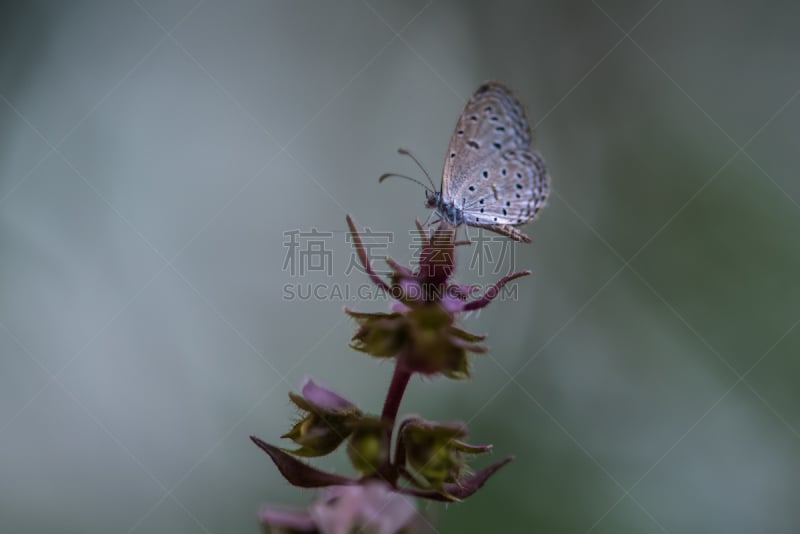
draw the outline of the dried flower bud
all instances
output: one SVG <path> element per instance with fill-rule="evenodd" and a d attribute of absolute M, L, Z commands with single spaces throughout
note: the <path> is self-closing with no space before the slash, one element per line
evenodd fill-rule
<path fill-rule="evenodd" d="M 326 455 L 334 450 L 350 435 L 352 422 L 358 420 L 361 416 L 360 410 L 348 400 L 308 379 L 302 387 L 302 396 L 293 393 L 289 393 L 290 400 L 300 408 L 307 413 L 301 420 L 297 422 L 289 432 L 281 437 L 290 439 L 301 447 L 290 452 L 298 456 L 311 457 Z"/>
<path fill-rule="evenodd" d="M 517 278 L 531 274 L 527 271 L 518 272 L 504 277 L 486 291 L 483 296 L 467 303 L 464 287 L 450 282 L 455 266 L 455 228 L 446 224 L 440 225 L 430 237 L 417 220 L 417 227 L 422 244 L 419 257 L 419 267 L 414 271 L 401 265 L 389 258 L 385 259 L 392 269 L 391 286 L 373 270 L 369 257 L 352 219 L 349 215 L 347 221 L 356 251 L 365 271 L 373 282 L 381 289 L 389 294 L 401 304 L 408 308 L 447 301 L 443 307 L 452 313 L 482 309 L 498 296 L 502 288 L 509 282 Z"/>
<path fill-rule="evenodd" d="M 454 484 L 458 485 L 466 471 L 465 453 L 476 454 L 491 451 L 491 445 L 481 446 L 470 445 L 460 440 L 468 435 L 467 429 L 463 424 L 453 423 L 448 424 L 431 422 L 413 416 L 402 423 L 398 445 L 399 453 L 413 473 L 422 478 L 429 487 L 443 493 L 445 484 Z"/>
<path fill-rule="evenodd" d="M 455 266 L 455 245 L 456 227 L 449 225 L 444 220 L 426 240 L 426 233 L 422 227 L 418 225 L 418 230 L 424 241 L 424 245 L 420 251 L 418 277 L 429 283 L 438 284 L 445 284 L 453 273 Z"/>

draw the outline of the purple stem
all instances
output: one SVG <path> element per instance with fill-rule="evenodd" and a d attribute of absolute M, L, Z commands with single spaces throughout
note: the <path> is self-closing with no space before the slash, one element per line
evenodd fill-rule
<path fill-rule="evenodd" d="M 396 365 L 392 379 L 383 408 L 381 418 L 386 424 L 386 428 L 385 445 L 387 449 L 385 456 L 386 460 L 380 471 L 381 476 L 394 485 L 398 477 L 397 466 L 393 466 L 391 462 L 391 448 L 392 434 L 394 425 L 404 393 L 412 375 L 399 360 Z"/>

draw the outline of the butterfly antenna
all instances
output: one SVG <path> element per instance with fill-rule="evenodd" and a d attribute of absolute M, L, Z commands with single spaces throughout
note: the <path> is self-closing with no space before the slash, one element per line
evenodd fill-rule
<path fill-rule="evenodd" d="M 425 168 L 421 163 L 408 149 L 401 148 L 397 150 L 399 154 L 409 156 L 417 165 L 423 172 L 428 179 L 431 185 L 432 191 L 436 191 L 436 187 L 431 177 Z"/>
<path fill-rule="evenodd" d="M 404 175 L 393 173 L 388 173 L 380 176 L 379 179 L 379 183 L 383 182 L 386 179 L 390 177 L 398 177 L 406 179 L 414 182 L 418 184 L 427 190 L 433 192 L 427 185 L 420 181 L 412 177 Z"/>

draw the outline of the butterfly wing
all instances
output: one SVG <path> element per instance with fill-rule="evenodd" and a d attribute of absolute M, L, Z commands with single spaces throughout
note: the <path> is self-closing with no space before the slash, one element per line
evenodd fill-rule
<path fill-rule="evenodd" d="M 467 225 L 484 227 L 524 242 L 528 237 L 512 227 L 530 222 L 546 202 L 549 192 L 549 181 L 544 164 L 538 156 L 530 151 L 531 136 L 529 125 L 522 107 L 506 87 L 496 82 L 486 82 L 474 93 L 462 112 L 449 146 L 443 174 L 442 193 L 445 200 L 450 201 L 463 210 Z"/>
<path fill-rule="evenodd" d="M 542 161 L 536 154 L 526 151 L 508 151 L 498 158 L 488 178 L 484 178 L 482 170 L 477 179 L 478 184 L 466 186 L 464 197 L 463 214 L 467 225 L 487 228 L 509 236 L 519 240 L 527 241 L 527 237 L 519 231 L 500 231 L 492 227 L 511 227 L 524 225 L 534 219 L 540 210 L 546 203 L 549 192 L 549 179 Z M 524 239 L 515 236 L 518 232 Z"/>

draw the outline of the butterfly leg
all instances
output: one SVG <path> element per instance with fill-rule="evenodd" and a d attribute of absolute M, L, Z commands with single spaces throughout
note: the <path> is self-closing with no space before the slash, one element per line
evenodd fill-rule
<path fill-rule="evenodd" d="M 464 224 L 463 223 L 465 233 L 466 241 L 460 241 L 462 242 L 457 241 L 456 240 L 455 245 L 471 245 L 472 243 L 469 233 L 468 229 L 468 225 Z M 466 204 L 466 198 L 462 198 L 462 214 Z"/>
<path fill-rule="evenodd" d="M 457 241 L 453 244 L 457 246 L 462 245 L 471 245 L 472 243 L 469 233 L 468 229 L 468 225 L 464 224 L 464 229 L 466 240 L 464 241 Z"/>
<path fill-rule="evenodd" d="M 431 221 L 431 220 L 433 216 L 437 212 L 433 211 L 432 211 L 427 218 L 423 226 L 432 226 L 438 223 L 442 220 L 441 217 L 437 217 L 435 220 Z"/>
<path fill-rule="evenodd" d="M 422 224 L 423 227 L 428 226 L 430 223 L 431 219 L 436 212 L 434 211 L 429 211 L 428 215 L 424 222 Z"/>

